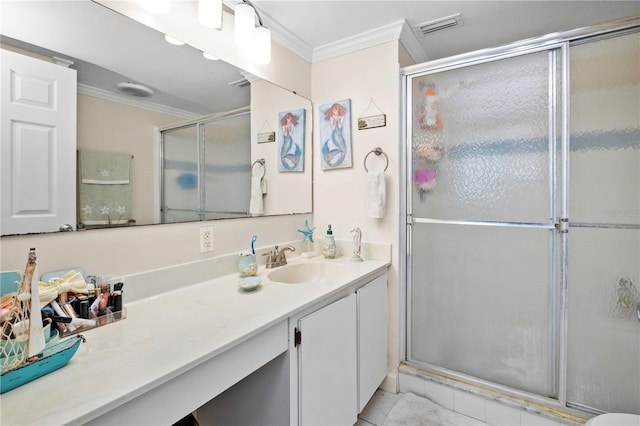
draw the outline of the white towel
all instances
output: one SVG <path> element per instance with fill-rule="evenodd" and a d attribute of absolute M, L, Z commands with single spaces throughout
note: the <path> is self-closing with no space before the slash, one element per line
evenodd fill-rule
<path fill-rule="evenodd" d="M 385 176 L 383 171 L 369 171 L 367 175 L 368 207 L 368 215 L 372 218 L 384 218 L 386 199 L 386 193 Z"/>
<path fill-rule="evenodd" d="M 250 200 L 249 213 L 253 216 L 264 215 L 263 195 L 266 191 L 266 183 L 263 178 L 253 176 L 251 179 Z"/>

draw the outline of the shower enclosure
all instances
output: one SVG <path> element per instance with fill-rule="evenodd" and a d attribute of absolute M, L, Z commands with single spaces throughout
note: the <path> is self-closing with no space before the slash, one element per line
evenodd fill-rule
<path fill-rule="evenodd" d="M 248 216 L 251 147 L 250 140 L 250 112 L 243 110 L 211 116 L 177 126 L 161 129 L 161 223 L 168 223 Z"/>
<path fill-rule="evenodd" d="M 640 35 L 638 17 L 604 27 L 563 33 L 405 68 L 402 75 L 405 116 L 405 216 L 406 340 L 406 362 L 418 368 L 527 399 L 541 400 L 553 406 L 577 408 L 592 412 L 613 411 L 640 413 Z"/>

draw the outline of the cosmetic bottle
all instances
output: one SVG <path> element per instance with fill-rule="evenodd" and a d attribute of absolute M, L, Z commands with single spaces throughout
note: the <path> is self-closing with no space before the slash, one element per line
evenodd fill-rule
<path fill-rule="evenodd" d="M 336 252 L 336 245 L 332 230 L 330 224 L 328 226 L 322 248 L 322 253 L 325 259 L 331 259 L 335 258 Z"/>

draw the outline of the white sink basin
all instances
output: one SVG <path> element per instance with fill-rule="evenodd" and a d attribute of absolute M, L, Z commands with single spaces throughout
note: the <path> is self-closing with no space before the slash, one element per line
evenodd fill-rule
<path fill-rule="evenodd" d="M 343 264 L 339 264 L 326 262 L 313 262 L 311 263 L 305 263 L 286 265 L 270 272 L 267 276 L 271 281 L 290 284 L 308 283 L 328 279 L 335 279 L 346 273 L 348 269 Z"/>

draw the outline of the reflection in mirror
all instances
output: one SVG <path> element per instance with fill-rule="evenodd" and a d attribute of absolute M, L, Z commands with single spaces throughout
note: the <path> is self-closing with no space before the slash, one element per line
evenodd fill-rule
<path fill-rule="evenodd" d="M 191 124 L 161 130 L 162 152 L 162 223 L 167 223 L 248 216 L 249 200 L 250 166 L 251 152 L 250 145 L 242 142 L 250 139 L 250 116 L 248 110 L 232 112 L 228 114 L 217 114 Z"/>
<path fill-rule="evenodd" d="M 233 175 L 203 177 L 202 191 L 195 195 L 199 204 L 188 207 L 195 211 L 187 215 L 175 214 L 167 222 L 243 216 L 248 212 L 251 163 L 259 158 L 265 158 L 265 179 L 269 181 L 269 189 L 264 198 L 264 215 L 306 213 L 311 211 L 311 102 L 264 80 L 260 80 L 225 62 L 206 60 L 201 52 L 187 45 L 177 46 L 167 43 L 162 34 L 90 0 L 70 1 L 3 2 L 0 28 L 2 48 L 50 62 L 55 56 L 71 62 L 70 68 L 77 70 L 77 118 L 76 147 L 81 150 L 131 155 L 131 222 L 138 225 L 161 223 L 161 207 L 167 203 L 161 200 L 162 168 L 159 129 L 176 128 L 214 114 L 219 117 L 245 107 L 251 112 L 244 117 L 250 121 L 250 128 L 233 136 L 233 143 L 244 146 L 239 150 L 246 159 L 240 159 L 230 152 L 230 138 L 220 150 L 206 150 L 202 161 L 220 160 L 233 155 L 226 163 L 216 163 L 213 168 L 242 171 Z M 257 144 L 257 135 L 266 124 L 276 130 L 279 112 L 301 108 L 307 111 L 307 167 L 304 173 L 295 174 L 279 173 L 277 166 L 277 142 Z M 151 97 L 139 97 L 118 91 L 115 86 L 124 82 L 140 84 L 154 92 Z M 245 212 L 241 214 L 207 215 L 206 211 Z M 77 164 L 74 157 L 65 161 L 67 167 Z M 230 201 L 225 205 L 210 205 L 216 200 Z M 23 229 L 20 233 L 38 232 L 42 230 Z M 182 182 L 188 185 L 189 177 L 183 177 Z M 180 186 L 176 175 L 172 184 Z M 73 181 L 65 190 L 76 186 Z M 233 202 L 228 197 L 233 192 Z"/>

